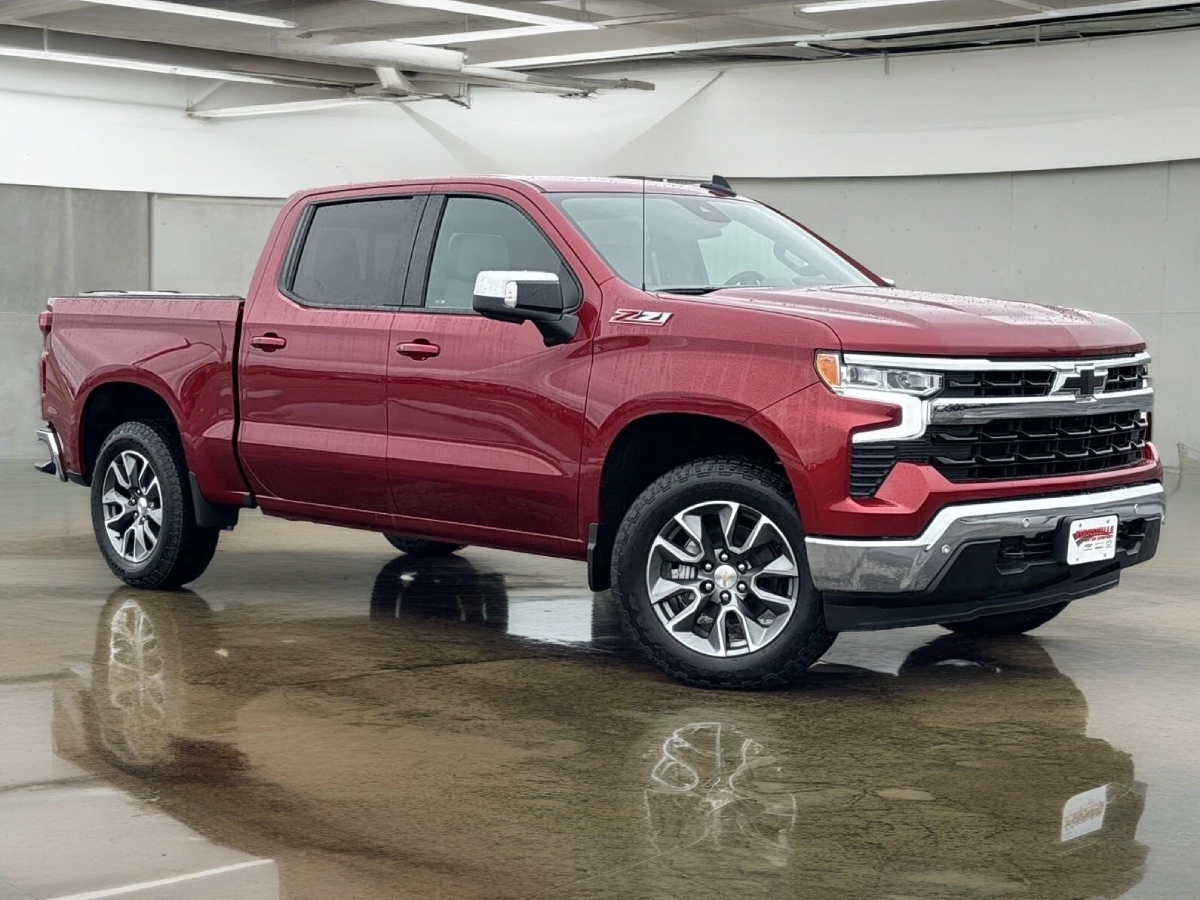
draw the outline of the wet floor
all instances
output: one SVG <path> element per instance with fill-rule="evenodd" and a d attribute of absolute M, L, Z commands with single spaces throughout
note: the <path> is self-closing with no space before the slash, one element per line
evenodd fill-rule
<path fill-rule="evenodd" d="M 379 535 L 245 516 L 204 577 L 182 594 L 120 588 L 95 551 L 84 491 L 8 463 L 0 475 L 0 898 L 289 898 L 1024 898 L 1195 897 L 1200 888 L 1200 561 L 1192 547 L 1200 520 L 1200 489 L 1176 493 L 1158 560 L 1128 573 L 1121 589 L 1080 602 L 1034 636 L 980 642 L 929 628 L 843 636 L 805 683 L 789 691 L 759 694 L 707 692 L 678 685 L 644 663 L 624 638 L 607 595 L 589 593 L 581 564 L 479 549 L 439 562 L 398 557 Z"/>

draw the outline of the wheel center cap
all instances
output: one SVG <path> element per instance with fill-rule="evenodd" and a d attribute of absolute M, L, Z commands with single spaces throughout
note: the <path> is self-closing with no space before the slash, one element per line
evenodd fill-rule
<path fill-rule="evenodd" d="M 731 590 L 737 582 L 738 578 L 738 574 L 734 567 L 729 565 L 721 565 L 715 571 L 713 575 L 713 579 L 718 588 L 722 590 Z"/>
<path fill-rule="evenodd" d="M 137 504 L 140 511 L 145 512 L 148 506 L 147 500 L 143 497 L 138 499 Z"/>

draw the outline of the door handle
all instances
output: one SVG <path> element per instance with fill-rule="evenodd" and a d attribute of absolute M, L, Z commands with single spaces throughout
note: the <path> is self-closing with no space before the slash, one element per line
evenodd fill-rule
<path fill-rule="evenodd" d="M 283 349 L 287 344 L 287 339 L 276 334 L 269 332 L 261 336 L 252 337 L 250 340 L 250 346 L 269 352 L 273 352 L 276 350 Z"/>
<path fill-rule="evenodd" d="M 420 360 L 438 356 L 440 353 L 440 346 L 423 339 L 416 339 L 416 340 L 399 344 L 395 350 L 398 354 Z"/>

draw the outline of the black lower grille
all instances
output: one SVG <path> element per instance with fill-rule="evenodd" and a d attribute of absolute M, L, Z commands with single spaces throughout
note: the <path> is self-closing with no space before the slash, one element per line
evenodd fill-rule
<path fill-rule="evenodd" d="M 982 424 L 932 425 L 922 439 L 907 442 L 854 445 L 851 461 L 851 496 L 873 495 L 896 462 L 907 461 L 932 465 L 953 483 L 1049 477 L 1112 470 L 1136 464 L 1143 459 L 1147 425 L 1141 413 L 1132 411 L 1080 416 L 996 420 Z"/>

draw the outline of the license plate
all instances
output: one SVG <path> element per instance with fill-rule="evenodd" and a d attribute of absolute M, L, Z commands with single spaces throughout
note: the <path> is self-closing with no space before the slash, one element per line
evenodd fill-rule
<path fill-rule="evenodd" d="M 1069 566 L 1112 559 L 1115 557 L 1118 525 L 1118 517 L 1114 515 L 1072 520 L 1068 526 L 1067 549 L 1066 560 Z"/>

